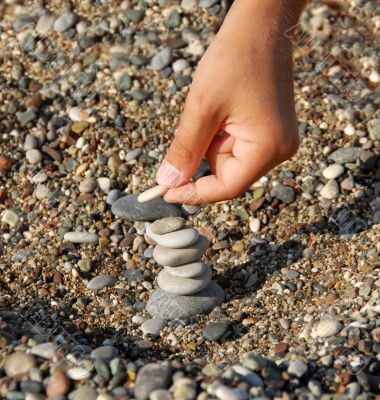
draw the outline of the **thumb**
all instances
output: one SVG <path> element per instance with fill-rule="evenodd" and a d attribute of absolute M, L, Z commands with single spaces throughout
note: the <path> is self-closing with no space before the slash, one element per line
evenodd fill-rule
<path fill-rule="evenodd" d="M 184 184 L 188 182 L 196 171 L 210 144 L 218 128 L 218 124 L 216 123 L 216 119 L 204 113 L 200 113 L 192 107 L 186 106 L 181 118 L 181 122 L 171 145 L 164 160 L 157 171 L 156 178 L 158 184 L 170 187 L 176 187 Z"/>

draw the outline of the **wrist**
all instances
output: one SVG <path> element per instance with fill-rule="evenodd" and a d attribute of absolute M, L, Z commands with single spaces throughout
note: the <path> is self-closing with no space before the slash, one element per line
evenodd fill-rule
<path fill-rule="evenodd" d="M 288 29 L 297 24 L 300 16 L 308 0 L 235 0 L 233 7 L 242 17 L 261 18 L 265 20 L 267 24 L 275 27 L 279 27 L 284 29 Z"/>

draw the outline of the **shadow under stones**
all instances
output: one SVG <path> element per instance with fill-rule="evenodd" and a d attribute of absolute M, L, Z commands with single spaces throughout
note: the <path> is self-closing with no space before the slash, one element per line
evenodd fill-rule
<path fill-rule="evenodd" d="M 303 257 L 304 246 L 300 243 L 294 240 L 287 240 L 275 249 L 264 240 L 262 242 L 251 246 L 248 250 L 248 254 L 253 260 L 239 265 L 227 268 L 223 274 L 215 273 L 214 279 L 225 289 L 227 296 L 227 300 L 239 299 L 252 295 L 252 292 L 256 291 L 267 281 L 268 277 L 285 267 L 290 268 L 291 264 Z M 295 285 L 289 280 L 286 285 L 292 290 L 296 289 Z"/>
<path fill-rule="evenodd" d="M 315 233 L 329 233 L 338 236 L 345 236 L 369 230 L 375 224 L 374 217 L 374 211 L 371 205 L 380 194 L 380 166 L 378 168 L 367 173 L 358 173 L 353 176 L 353 180 L 363 188 L 361 196 L 350 202 L 342 204 L 334 208 L 329 208 L 329 202 L 325 202 L 325 208 L 322 203 L 317 211 L 321 214 L 320 219 L 314 223 L 301 225 L 297 231 L 302 234 Z M 380 157 L 377 157 L 377 163 L 379 164 Z"/>
<path fill-rule="evenodd" d="M 65 362 L 71 367 L 86 367 L 83 362 L 90 359 L 91 351 L 103 345 L 107 342 L 118 349 L 119 357 L 129 362 L 137 359 L 147 362 L 153 362 L 157 360 L 166 360 L 174 356 L 176 360 L 186 362 L 181 353 L 175 351 L 164 344 L 160 338 L 148 340 L 143 339 L 143 335 L 132 335 L 127 322 L 125 328 L 121 329 L 95 323 L 89 324 L 85 321 L 85 316 L 76 315 L 75 310 L 67 302 L 59 309 L 51 307 L 48 301 L 39 299 L 32 299 L 27 306 L 20 307 L 15 296 L 9 296 L 9 299 L 0 304 L 0 353 L 13 343 L 26 343 L 29 337 L 37 343 L 52 342 L 56 344 L 58 354 L 62 357 L 72 353 L 76 358 L 75 362 L 66 358 Z M 5 375 L 5 371 L 0 367 L 0 381 Z M 124 374 L 124 381 L 118 384 L 123 384 L 125 380 Z"/>

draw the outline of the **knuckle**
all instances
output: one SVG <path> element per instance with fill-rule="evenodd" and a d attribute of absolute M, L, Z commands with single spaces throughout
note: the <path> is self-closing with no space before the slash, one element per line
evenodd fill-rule
<path fill-rule="evenodd" d="M 189 145 L 186 141 L 184 136 L 180 134 L 180 131 L 177 136 L 174 139 L 170 148 L 170 150 L 171 154 L 175 154 L 176 156 L 177 157 L 185 161 L 189 161 L 193 158 L 193 153 Z"/>

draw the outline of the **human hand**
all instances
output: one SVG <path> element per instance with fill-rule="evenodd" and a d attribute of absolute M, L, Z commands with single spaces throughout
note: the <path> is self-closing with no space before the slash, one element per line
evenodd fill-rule
<path fill-rule="evenodd" d="M 200 204 L 235 198 L 269 170 L 294 154 L 297 150 L 299 143 L 297 123 L 293 98 L 292 45 L 285 32 L 296 24 L 305 2 L 301 0 L 236 0 L 214 40 L 202 58 L 196 70 L 177 132 L 168 152 L 156 175 L 157 182 L 170 188 L 164 196 L 166 201 L 188 204 Z M 213 174 L 191 182 L 191 178 L 205 156 Z"/>

